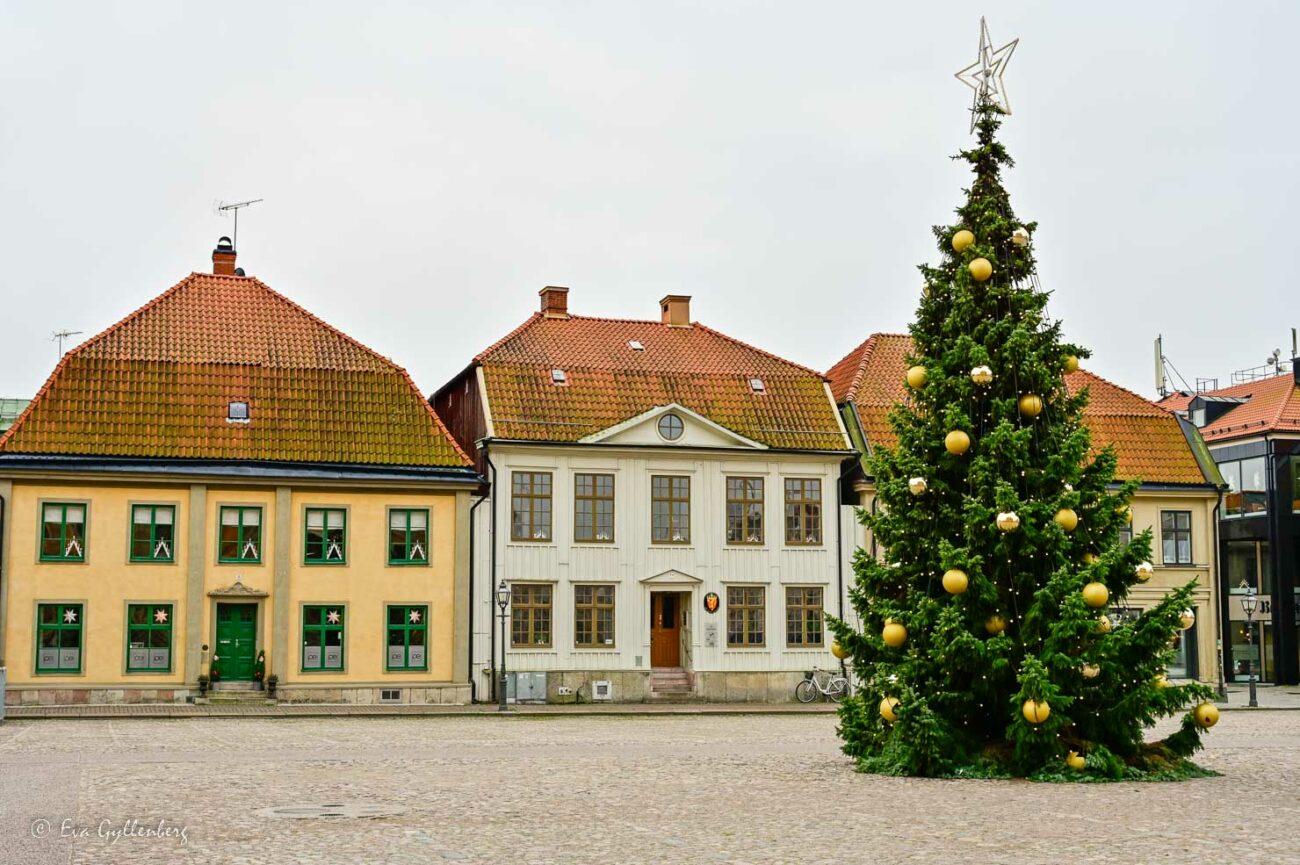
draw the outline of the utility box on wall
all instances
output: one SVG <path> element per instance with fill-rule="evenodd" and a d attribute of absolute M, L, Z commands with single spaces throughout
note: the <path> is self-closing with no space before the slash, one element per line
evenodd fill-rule
<path fill-rule="evenodd" d="M 547 672 L 514 672 L 507 674 L 507 689 L 506 694 L 508 703 L 545 703 L 547 698 Z"/>

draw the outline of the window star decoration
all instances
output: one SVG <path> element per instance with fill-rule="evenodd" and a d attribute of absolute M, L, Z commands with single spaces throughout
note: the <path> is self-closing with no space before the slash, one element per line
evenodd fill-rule
<path fill-rule="evenodd" d="M 258 557 L 258 553 L 256 544 L 252 539 L 246 540 L 246 542 L 241 555 L 242 558 L 251 559 L 255 559 Z"/>
<path fill-rule="evenodd" d="M 412 560 L 425 560 L 425 555 L 421 542 L 417 540 L 412 543 L 410 554 Z"/>
<path fill-rule="evenodd" d="M 66 547 L 64 555 L 69 558 L 82 556 L 82 547 L 78 538 L 73 534 Z"/>
<path fill-rule="evenodd" d="M 957 72 L 955 77 L 974 91 L 970 131 L 975 132 L 979 104 L 984 101 L 994 104 L 1005 114 L 1010 115 L 1011 110 L 1003 79 L 1006 67 L 1018 43 L 1017 38 L 994 50 L 986 21 L 982 16 L 980 24 L 980 38 L 978 60 Z"/>
<path fill-rule="evenodd" d="M 166 539 L 159 539 L 159 540 L 154 549 L 154 558 L 170 558 L 171 556 L 170 548 Z"/>
<path fill-rule="evenodd" d="M 326 618 L 328 624 L 338 624 L 341 618 L 339 612 L 336 610 L 328 610 Z"/>
<path fill-rule="evenodd" d="M 64 613 L 64 622 L 71 624 L 77 622 L 77 614 L 75 610 L 71 609 L 67 609 Z"/>
<path fill-rule="evenodd" d="M 340 544 L 337 538 L 331 538 L 327 549 L 326 556 L 327 560 L 333 559 L 340 561 L 344 560 Z"/>
<path fill-rule="evenodd" d="M 410 611 L 409 617 L 411 624 L 418 624 L 421 620 L 421 614 L 419 610 L 414 609 Z"/>
<path fill-rule="evenodd" d="M 168 616 L 166 609 L 159 609 L 155 611 L 154 618 L 158 624 L 164 624 L 167 622 Z"/>

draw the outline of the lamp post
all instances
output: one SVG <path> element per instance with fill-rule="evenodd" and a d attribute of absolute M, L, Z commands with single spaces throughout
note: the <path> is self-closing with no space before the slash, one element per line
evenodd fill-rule
<path fill-rule="evenodd" d="M 1240 602 L 1246 617 L 1247 637 L 1247 645 L 1251 648 L 1254 644 L 1254 633 L 1253 618 L 1258 607 L 1258 599 L 1255 587 L 1248 587 Z M 1247 657 L 1249 685 L 1249 707 L 1257 707 L 1256 681 L 1253 652 L 1250 652 Z"/>
<path fill-rule="evenodd" d="M 501 657 L 500 678 L 498 691 L 499 695 L 499 711 L 503 712 L 508 711 L 507 706 L 506 643 L 507 632 L 506 627 L 507 609 L 509 605 L 511 596 L 511 589 L 505 580 L 501 580 L 496 593 L 496 599 L 500 612 L 501 644 Z"/>

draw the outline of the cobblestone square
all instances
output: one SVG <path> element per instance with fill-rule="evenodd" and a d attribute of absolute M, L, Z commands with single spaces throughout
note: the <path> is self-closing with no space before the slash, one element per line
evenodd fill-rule
<path fill-rule="evenodd" d="M 1233 711 L 1211 733 L 1200 761 L 1223 776 L 1173 784 L 1052 785 L 1023 782 L 952 782 L 857 775 L 838 751 L 832 715 L 760 715 L 456 718 L 230 718 L 8 721 L 0 725 L 0 863 L 327 863 L 416 862 L 626 863 L 951 862 L 1300 862 L 1300 843 L 1288 828 L 1300 824 L 1300 711 Z M 306 816 L 315 804 L 338 816 Z"/>

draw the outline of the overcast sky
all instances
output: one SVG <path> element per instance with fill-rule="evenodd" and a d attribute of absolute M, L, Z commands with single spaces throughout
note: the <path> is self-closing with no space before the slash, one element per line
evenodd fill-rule
<path fill-rule="evenodd" d="M 1294 55 L 1300 3 L 753 3 L 585 2 L 525 3 L 63 3 L 6 1 L 0 8 L 0 236 L 3 240 L 0 396 L 31 396 L 56 362 L 53 330 L 99 331 L 194 270 L 208 270 L 213 243 L 232 226 L 213 212 L 214 199 L 265 198 L 240 218 L 239 265 L 408 369 L 428 393 L 535 309 L 540 286 L 567 284 L 574 313 L 655 319 L 662 294 L 690 293 L 696 320 L 823 371 L 872 331 L 905 329 L 918 297 L 917 263 L 936 259 L 930 225 L 949 221 L 970 175 L 948 157 L 968 142 L 969 92 L 952 74 L 974 59 L 981 11 L 996 42 L 1021 37 L 1006 79 L 1014 111 L 1003 137 L 1019 164 L 1006 178 L 1019 217 L 1038 221 L 1039 273 L 1070 338 L 1093 347 L 1092 370 L 1148 394 L 1153 390 L 1152 339 L 1163 331 L 1170 360 L 1191 379 L 1261 364 L 1300 321 L 1297 293 L 1297 121 Z"/>

